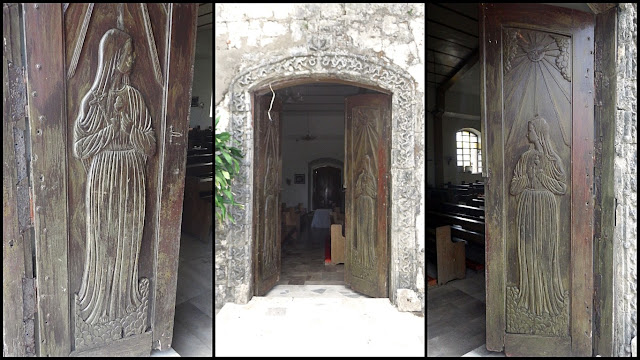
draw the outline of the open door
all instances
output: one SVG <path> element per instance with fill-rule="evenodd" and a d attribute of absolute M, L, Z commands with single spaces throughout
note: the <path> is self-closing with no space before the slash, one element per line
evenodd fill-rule
<path fill-rule="evenodd" d="M 480 58 L 482 63 L 483 99 L 483 124 L 488 163 L 486 186 L 486 277 L 487 308 L 486 345 L 490 351 L 503 351 L 510 356 L 592 356 L 592 317 L 593 271 L 592 262 L 593 216 L 592 183 L 594 147 L 593 139 L 594 125 L 594 17 L 590 14 L 555 6 L 532 4 L 480 4 Z"/>
<path fill-rule="evenodd" d="M 281 133 L 280 120 L 281 102 L 276 99 L 272 103 L 272 95 L 256 96 L 254 100 L 254 132 L 255 136 L 254 149 L 254 179 L 253 183 L 254 207 L 253 215 L 254 277 L 255 295 L 261 296 L 266 294 L 276 283 L 279 279 L 281 268 L 281 217 L 280 200 L 282 159 L 281 158 Z"/>
<path fill-rule="evenodd" d="M 366 94 L 346 97 L 345 101 L 346 149 L 345 155 L 346 215 L 345 281 L 354 290 L 373 297 L 388 297 L 388 275 L 389 271 L 388 246 L 388 223 L 390 150 L 389 146 L 391 115 L 391 96 L 383 94 Z"/>
<path fill-rule="evenodd" d="M 30 179 L 32 184 L 35 251 L 38 356 L 149 356 L 152 348 L 166 350 L 171 346 L 174 318 L 190 96 L 195 48 L 197 4 L 166 4 L 41 3 L 23 5 L 27 81 L 26 88 L 31 147 Z"/>

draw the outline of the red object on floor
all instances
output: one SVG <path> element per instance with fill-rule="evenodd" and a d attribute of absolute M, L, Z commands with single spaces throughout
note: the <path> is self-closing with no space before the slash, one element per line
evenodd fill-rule
<path fill-rule="evenodd" d="M 468 259 L 466 259 L 466 267 L 476 271 L 484 270 L 484 265 L 473 261 Z"/>
<path fill-rule="evenodd" d="M 428 281 L 428 287 L 437 285 L 437 283 L 436 279 L 433 278 L 427 275 Z"/>
<path fill-rule="evenodd" d="M 325 241 L 325 264 L 327 264 L 331 262 L 331 240 L 330 236 L 328 236 Z"/>

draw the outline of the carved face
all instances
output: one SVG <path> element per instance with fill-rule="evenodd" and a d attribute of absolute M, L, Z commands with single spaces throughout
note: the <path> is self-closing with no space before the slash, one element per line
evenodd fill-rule
<path fill-rule="evenodd" d="M 126 74 L 130 72 L 132 68 L 135 61 L 136 56 L 131 40 L 128 40 L 124 46 L 123 52 L 120 63 L 118 66 L 118 69 L 121 73 Z"/>

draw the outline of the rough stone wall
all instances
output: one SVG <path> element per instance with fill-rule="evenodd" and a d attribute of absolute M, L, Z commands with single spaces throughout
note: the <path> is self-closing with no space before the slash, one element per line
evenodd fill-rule
<path fill-rule="evenodd" d="M 401 253 L 392 258 L 391 272 L 399 275 L 396 279 L 390 276 L 391 288 L 411 290 L 406 294 L 415 309 L 417 299 L 420 309 L 424 312 L 424 154 L 424 4 L 216 4 L 216 45 L 215 90 L 216 116 L 221 116 L 221 125 L 216 131 L 231 131 L 233 138 L 241 142 L 245 156 L 238 181 L 234 181 L 234 192 L 238 201 L 245 204 L 245 209 L 232 209 L 238 224 L 216 225 L 215 252 L 215 301 L 217 309 L 227 302 L 246 303 L 252 296 L 252 273 L 248 259 L 251 255 L 252 171 L 253 134 L 249 94 L 250 90 L 289 77 L 310 74 L 325 74 L 345 80 L 382 87 L 393 92 L 392 159 L 391 177 L 392 217 L 391 240 L 402 242 Z M 396 293 L 390 297 L 395 301 Z"/>
<path fill-rule="evenodd" d="M 616 223 L 614 231 L 614 338 L 614 356 L 631 356 L 631 341 L 637 334 L 637 86 L 637 4 L 626 4 L 620 3 L 618 13 L 617 60 L 617 106 L 615 144 L 615 161 L 614 166 L 615 176 L 614 192 L 617 203 L 615 211 Z"/>

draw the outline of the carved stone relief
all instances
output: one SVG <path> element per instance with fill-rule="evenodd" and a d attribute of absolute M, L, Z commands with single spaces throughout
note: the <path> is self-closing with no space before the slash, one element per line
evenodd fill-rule
<path fill-rule="evenodd" d="M 120 29 L 109 29 L 100 40 L 98 69 L 92 86 L 83 99 L 74 125 L 73 144 L 74 156 L 82 161 L 87 174 L 85 187 L 86 243 L 84 270 L 80 289 L 75 294 L 74 308 L 75 324 L 75 350 L 92 348 L 125 337 L 145 332 L 147 328 L 150 282 L 147 278 L 138 278 L 138 263 L 143 232 L 145 212 L 145 167 L 147 158 L 154 155 L 156 150 L 156 141 L 150 113 L 139 90 L 130 84 L 129 78 L 136 56 L 131 36 Z"/>
<path fill-rule="evenodd" d="M 510 194 L 517 197 L 516 229 L 517 253 L 519 280 L 519 286 L 507 286 L 507 332 L 543 335 L 566 335 L 568 331 L 568 311 L 569 295 L 562 282 L 559 257 L 559 217 L 556 196 L 563 196 L 567 191 L 566 175 L 562 160 L 555 150 L 549 134 L 549 125 L 544 118 L 537 116 L 528 122 L 528 138 L 530 148 L 521 155 L 515 167 L 513 177 L 510 184 Z"/>
<path fill-rule="evenodd" d="M 230 97 L 231 127 L 230 131 L 235 139 L 242 143 L 241 150 L 247 155 L 241 163 L 240 175 L 233 180 L 233 190 L 245 195 L 244 208 L 233 207 L 232 211 L 237 223 L 229 225 L 235 246 L 250 246 L 253 203 L 252 185 L 250 181 L 253 170 L 253 145 L 254 137 L 259 135 L 253 133 L 250 92 L 271 82 L 284 79 L 326 74 L 345 80 L 379 87 L 387 90 L 393 94 L 391 111 L 392 129 L 391 157 L 389 173 L 393 176 L 399 170 L 414 174 L 416 167 L 415 142 L 415 125 L 419 120 L 416 107 L 419 103 L 414 88 L 415 84 L 407 74 L 389 62 L 385 62 L 375 58 L 358 55 L 330 52 L 323 48 L 323 51 L 280 58 L 263 62 L 240 73 L 233 82 L 229 90 Z M 396 183 L 391 191 L 390 232 L 390 261 L 389 284 L 391 301 L 395 303 L 396 289 L 411 287 L 415 276 L 413 266 L 405 265 L 415 260 L 416 231 L 402 226 L 405 222 L 415 223 L 418 206 L 418 196 L 414 197 L 417 179 L 410 177 L 411 183 Z M 244 262 L 247 256 L 236 257 L 232 256 L 229 260 L 229 285 L 239 289 L 251 279 L 246 274 L 251 265 Z M 236 270 L 244 276 L 234 276 Z M 409 220 L 404 221 L 401 216 Z"/>

